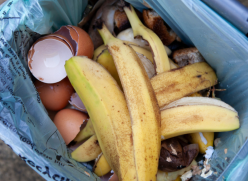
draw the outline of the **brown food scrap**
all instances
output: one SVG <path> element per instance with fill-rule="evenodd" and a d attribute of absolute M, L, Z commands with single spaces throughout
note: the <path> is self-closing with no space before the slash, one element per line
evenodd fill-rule
<path fill-rule="evenodd" d="M 224 153 L 227 154 L 227 149 L 228 148 L 224 149 Z"/>
<path fill-rule="evenodd" d="M 96 26 L 96 22 L 99 20 L 101 20 L 105 21 L 104 17 L 109 17 L 107 16 L 110 11 L 112 12 L 111 9 L 112 8 L 116 7 L 117 10 L 117 6 L 114 4 L 118 2 L 118 0 L 105 0 L 103 4 L 101 6 L 97 11 L 91 21 L 90 26 L 88 30 L 88 33 L 90 36 L 94 45 L 94 47 L 95 49 L 102 45 L 103 43 L 103 41 L 98 31 Z M 107 19 L 110 24 L 110 21 L 112 21 L 112 19 L 109 18 Z M 109 29 L 112 34 L 113 32 L 112 28 L 111 30 Z M 104 23 L 107 24 L 107 22 Z M 113 22 L 114 24 L 114 19 Z"/>
<path fill-rule="evenodd" d="M 193 165 L 192 168 L 192 175 L 200 175 L 202 171 L 199 166 Z"/>
<path fill-rule="evenodd" d="M 124 11 L 116 10 L 114 16 L 114 22 L 116 27 L 118 31 L 119 32 L 124 30 L 130 27 L 131 27 L 131 26 L 127 17 L 126 13 Z"/>
<path fill-rule="evenodd" d="M 89 22 L 90 18 L 91 20 L 92 18 L 96 13 L 96 12 L 104 2 L 106 0 L 91 0 L 89 1 L 93 1 L 95 2 L 91 3 L 90 2 L 88 3 L 93 5 L 93 7 L 89 7 L 91 6 L 87 7 L 87 9 L 86 8 L 85 12 L 83 16 L 83 19 L 78 23 L 78 27 L 83 28 L 86 23 Z M 90 11 L 87 10 L 91 9 Z"/>
<path fill-rule="evenodd" d="M 143 16 L 144 24 L 149 28 L 155 32 L 153 33 L 156 33 L 163 43 L 165 45 L 170 45 L 176 39 L 177 35 L 172 30 L 168 30 L 165 24 L 164 23 L 163 19 L 153 10 L 143 10 Z"/>
<path fill-rule="evenodd" d="M 171 144 L 170 145 L 172 152 L 172 154 L 177 155 L 177 151 L 175 150 Z"/>
<path fill-rule="evenodd" d="M 196 47 L 192 47 L 194 48 L 186 48 L 174 51 L 173 55 L 173 59 L 174 59 L 177 64 L 178 62 L 179 67 L 183 67 L 189 64 L 193 64 L 198 62 L 202 62 L 205 61 L 203 57 L 200 53 Z"/>
<path fill-rule="evenodd" d="M 171 162 L 172 161 L 170 157 L 167 157 L 166 160 L 167 162 Z"/>
<path fill-rule="evenodd" d="M 171 172 L 179 170 L 186 167 L 190 165 L 191 163 L 199 153 L 199 149 L 198 144 L 188 144 L 178 138 L 171 138 L 166 140 L 162 141 L 159 162 L 159 169 L 166 172 Z M 170 158 L 171 162 L 168 162 L 168 158 Z"/>
<path fill-rule="evenodd" d="M 88 172 L 84 171 L 85 174 L 89 177 L 90 177 L 90 174 Z"/>

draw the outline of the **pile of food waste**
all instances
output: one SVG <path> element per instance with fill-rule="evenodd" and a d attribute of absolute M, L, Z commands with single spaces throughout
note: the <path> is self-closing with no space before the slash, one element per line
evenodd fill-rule
<path fill-rule="evenodd" d="M 78 162 L 94 162 L 92 171 L 102 179 L 112 181 L 116 180 L 129 181 L 133 180 L 146 181 L 159 181 L 188 180 L 194 175 L 199 175 L 206 178 L 214 174 L 208 162 L 214 150 L 214 133 L 230 131 L 240 128 L 239 118 L 236 110 L 215 96 L 215 91 L 226 91 L 214 87 L 219 83 L 215 72 L 200 53 L 196 47 L 188 47 L 154 10 L 146 9 L 140 12 L 124 1 L 110 0 L 104 1 L 98 0 L 91 10 L 76 27 L 71 25 L 64 26 L 52 34 L 46 35 L 38 39 L 31 47 L 28 54 L 28 65 L 31 73 L 36 79 L 34 83 L 43 104 L 71 152 L 71 157 Z M 201 167 L 196 161 L 196 157 L 204 154 L 205 160 Z"/>

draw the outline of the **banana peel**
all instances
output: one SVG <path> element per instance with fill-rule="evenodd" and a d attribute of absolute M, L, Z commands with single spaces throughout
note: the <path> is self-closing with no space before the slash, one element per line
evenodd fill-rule
<path fill-rule="evenodd" d="M 77 148 L 77 149 L 72 152 L 71 155 L 73 159 L 79 162 L 86 162 L 91 161 L 97 158 L 97 156 L 101 153 L 101 149 L 99 145 L 98 140 L 96 136 L 97 135 L 94 135 L 91 137 Z"/>
<path fill-rule="evenodd" d="M 153 63 L 154 64 L 152 52 L 146 49 L 133 44 L 131 42 L 123 41 L 126 43 L 131 47 L 133 48 L 136 53 L 140 53 L 141 54 L 151 61 L 151 63 Z M 108 52 L 107 47 L 108 46 L 102 45 L 101 46 L 97 48 L 94 52 L 93 60 L 96 61 L 99 59 L 103 59 L 101 57 L 101 55 L 103 52 L 105 53 Z M 179 67 L 174 61 L 173 61 L 169 58 L 170 69 L 180 68 Z M 108 56 L 111 56 L 111 58 L 108 59 L 110 60 L 105 60 L 106 62 L 109 61 L 109 65 L 113 65 L 112 61 L 111 61 L 112 56 L 109 53 L 109 55 L 105 57 L 108 58 Z"/>
<path fill-rule="evenodd" d="M 181 181 L 181 179 L 179 175 L 174 181 Z"/>
<path fill-rule="evenodd" d="M 151 30 L 143 25 L 143 23 L 141 22 L 134 9 L 131 5 L 128 5 L 123 8 L 128 18 L 130 23 L 133 30 L 134 37 L 139 36 L 140 36 L 145 40 L 148 42 L 152 52 L 153 52 L 153 57 L 155 65 L 156 73 L 159 74 L 164 72 L 170 70 L 170 66 L 168 57 L 163 45 L 163 44 L 159 37 Z"/>
<path fill-rule="evenodd" d="M 205 154 L 207 149 L 207 147 L 212 146 L 213 146 L 214 140 L 214 132 L 201 132 L 197 133 L 193 133 L 189 134 L 188 138 L 191 143 L 194 143 L 199 145 L 199 151 L 201 154 Z"/>
<path fill-rule="evenodd" d="M 208 88 L 217 84 L 217 77 L 213 69 L 205 62 L 201 62 L 189 65 L 182 68 L 176 68 L 179 66 L 172 61 L 170 61 L 170 65 L 172 70 L 165 72 L 151 78 L 151 83 L 153 87 L 159 106 L 161 107 L 188 95 L 193 94 L 194 96 L 198 96 L 198 91 Z M 110 55 L 105 48 L 102 52 L 103 52 L 104 56 L 100 54 L 96 60 L 98 62 L 104 66 L 110 73 L 115 79 L 119 85 L 121 84 L 114 62 L 111 55 Z M 107 56 L 104 55 L 108 54 Z M 137 52 L 142 53 L 143 52 Z"/>
<path fill-rule="evenodd" d="M 161 139 L 160 132 L 160 114 L 158 105 L 150 81 L 146 72 L 139 58 L 136 53 L 131 47 L 127 45 L 122 41 L 116 38 L 111 34 L 103 23 L 97 25 L 98 30 L 105 44 L 108 45 L 108 49 L 113 58 L 117 70 L 120 78 L 125 95 L 129 112 L 131 119 L 132 131 L 133 153 L 135 160 L 135 170 L 137 174 L 136 180 L 156 180 L 156 176 L 158 168 L 158 162 L 160 151 L 160 144 Z M 149 137 L 147 137 L 147 132 L 151 133 Z M 117 177 L 122 180 L 119 176 Z"/>
<path fill-rule="evenodd" d="M 201 154 L 205 154 L 205 153 L 207 149 L 207 147 L 212 146 L 213 148 L 214 138 L 214 132 L 200 132 L 198 133 L 192 133 L 187 136 L 187 137 L 191 143 L 194 143 L 199 145 L 199 151 Z M 199 93 L 198 92 L 191 94 L 190 97 L 201 97 L 203 96 Z"/>
<path fill-rule="evenodd" d="M 196 92 L 192 94 L 187 97 L 202 97 L 202 94 L 198 93 L 200 92 Z"/>
<path fill-rule="evenodd" d="M 122 88 L 121 82 L 119 77 L 118 74 L 117 70 L 115 66 L 114 61 L 112 57 L 109 53 L 107 49 L 103 50 L 102 50 L 101 54 L 98 55 L 96 59 L 97 62 L 103 66 L 104 66 L 117 82 L 120 87 Z"/>
<path fill-rule="evenodd" d="M 95 134 L 95 131 L 91 120 L 89 119 L 88 118 L 86 126 L 80 131 L 74 139 L 73 141 L 76 143 L 78 143 L 85 140 L 89 138 Z"/>
<path fill-rule="evenodd" d="M 122 41 L 131 47 L 133 48 L 136 53 L 139 53 L 143 55 L 148 59 L 154 64 L 153 56 L 151 51 L 141 47 L 140 46 L 133 43 L 134 42 Z M 101 46 L 97 48 L 94 52 L 93 60 L 96 61 L 99 57 L 101 53 L 105 50 L 107 50 L 107 46 L 105 45 L 101 45 Z M 173 61 L 169 58 L 170 64 L 170 69 L 179 68 L 179 66 Z"/>
<path fill-rule="evenodd" d="M 188 95 L 195 93 L 194 96 L 199 96 L 195 92 L 205 89 L 217 84 L 217 77 L 214 71 L 206 62 L 202 62 L 189 65 L 182 68 L 174 69 L 178 66 L 171 61 L 170 65 L 172 70 L 162 73 L 150 79 L 160 107 L 170 103 Z M 120 80 L 113 60 L 111 55 L 107 51 L 106 49 L 102 49 L 102 51 L 97 52 L 104 52 L 104 54 L 109 54 L 106 56 L 102 56 L 101 53 L 93 57 L 97 57 L 96 61 L 100 63 L 106 68 L 120 85 Z M 142 53 L 141 51 L 137 53 Z"/>
<path fill-rule="evenodd" d="M 222 101 L 212 98 L 202 97 L 185 97 L 174 102 L 161 108 L 161 136 L 163 140 L 166 139 L 185 134 L 199 132 L 222 132 L 234 130 L 239 128 L 240 124 L 239 125 L 239 120 L 238 113 L 231 106 L 227 104 Z"/>
<path fill-rule="evenodd" d="M 134 49 L 134 51 L 144 55 L 145 56 L 153 63 L 153 57 L 151 51 L 150 51 L 135 44 L 133 42 L 123 41 L 124 42 L 128 45 Z M 102 44 L 104 45 L 102 45 L 95 50 L 94 53 L 93 60 L 96 61 L 99 57 L 103 51 L 108 50 L 106 45 Z"/>
<path fill-rule="evenodd" d="M 112 170 L 103 154 L 102 153 L 96 158 L 95 163 L 93 167 L 93 171 L 96 175 L 100 177 L 104 175 L 105 175 Z"/>
<path fill-rule="evenodd" d="M 106 69 L 96 62 L 91 60 L 86 57 L 79 57 L 75 56 L 65 62 L 65 67 L 69 80 L 87 109 L 89 116 L 91 120 L 101 149 L 106 159 L 110 166 L 118 176 L 118 178 L 124 181 L 137 180 L 134 157 L 133 150 L 133 143 L 131 139 L 132 135 L 131 121 L 126 101 L 124 95 L 116 82 Z M 74 155 L 73 159 L 77 159 Z"/>
<path fill-rule="evenodd" d="M 205 62 L 200 62 L 194 64 L 188 65 L 184 67 L 168 71 L 155 76 L 151 80 L 152 85 L 158 101 L 159 106 L 161 107 L 179 99 L 191 94 L 210 87 L 217 84 L 217 77 L 213 69 Z"/>

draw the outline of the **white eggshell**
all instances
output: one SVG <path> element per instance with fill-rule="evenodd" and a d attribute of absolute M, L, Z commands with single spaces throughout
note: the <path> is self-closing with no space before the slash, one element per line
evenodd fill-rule
<path fill-rule="evenodd" d="M 77 93 L 73 93 L 69 101 L 69 103 L 77 109 L 79 110 L 87 113 L 87 111 L 83 103 Z"/>
<path fill-rule="evenodd" d="M 43 40 L 38 41 L 33 45 L 29 51 L 31 52 L 31 56 L 28 56 L 28 62 L 29 68 L 32 74 L 39 80 L 45 83 L 55 83 L 60 81 L 66 77 L 67 75 L 64 67 L 66 60 L 70 59 L 73 55 L 73 53 L 67 44 L 62 41 L 50 38 L 41 39 Z"/>

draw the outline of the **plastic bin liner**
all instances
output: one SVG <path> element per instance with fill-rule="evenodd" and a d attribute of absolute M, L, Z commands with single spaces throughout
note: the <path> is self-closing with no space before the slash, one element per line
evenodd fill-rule
<path fill-rule="evenodd" d="M 65 0 L 9 0 L 0 6 L 0 138 L 7 144 L 32 168 L 47 180 L 59 180 L 63 181 L 78 180 L 101 180 L 91 172 L 91 165 L 82 164 L 71 159 L 70 153 L 65 144 L 60 134 L 48 116 L 30 77 L 27 65 L 27 52 L 34 41 L 42 35 L 53 32 L 62 26 L 69 24 L 76 25 L 82 17 L 83 12 L 88 1 L 78 0 L 69 1 Z M 225 88 L 228 90 L 217 94 L 221 99 L 234 107 L 239 113 L 241 125 L 241 129 L 231 132 L 217 134 L 216 137 L 220 138 L 221 142 L 217 147 L 210 162 L 214 174 L 205 180 L 247 180 L 248 176 L 248 145 L 247 141 L 248 133 L 248 114 L 247 108 L 248 96 L 248 81 L 246 77 L 248 76 L 248 42 L 246 37 L 234 27 L 209 8 L 199 0 L 147 0 L 146 3 L 150 5 L 172 28 L 181 38 L 184 42 L 190 45 L 195 45 L 200 51 L 207 61 L 215 70 L 219 79 L 221 88 Z M 127 0 L 140 9 L 144 8 L 142 0 Z M 194 178 L 196 180 L 203 179 L 199 176 Z M 227 153 L 223 152 L 226 148 Z"/>
<path fill-rule="evenodd" d="M 32 168 L 47 180 L 57 180 L 61 181 L 82 180 L 100 180 L 94 175 L 83 165 L 71 159 L 70 154 L 60 134 L 53 123 L 48 116 L 44 107 L 41 102 L 40 98 L 30 78 L 27 63 L 27 53 L 30 47 L 35 40 L 44 34 L 50 33 L 60 28 L 61 26 L 69 24 L 76 25 L 81 19 L 85 8 L 88 2 L 80 0 L 69 1 L 65 0 L 28 0 L 22 1 L 13 0 L 5 2 L 0 8 L 0 138 L 13 149 L 13 151 L 17 154 Z"/>
<path fill-rule="evenodd" d="M 248 180 L 248 172 L 246 171 L 248 167 L 248 145 L 247 141 L 248 133 L 248 96 L 248 82 L 247 78 L 248 72 L 248 41 L 246 36 L 242 34 L 239 30 L 226 21 L 202 2 L 198 0 L 147 0 L 146 3 L 150 5 L 182 39 L 186 43 L 195 45 L 207 61 L 215 70 L 219 79 L 220 87 L 227 90 L 218 94 L 221 99 L 235 108 L 239 113 L 241 128 L 235 131 L 217 134 L 216 137 L 220 138 L 221 142 L 217 147 L 210 162 L 214 174 L 206 179 L 209 180 Z M 199 180 L 203 178 L 199 176 L 194 179 Z M 141 8 L 140 4 L 144 1 L 140 0 L 139 8 Z M 132 4 L 133 0 L 127 0 Z M 223 151 L 227 148 L 227 154 Z M 133 1 L 137 4 L 136 0 Z"/>

